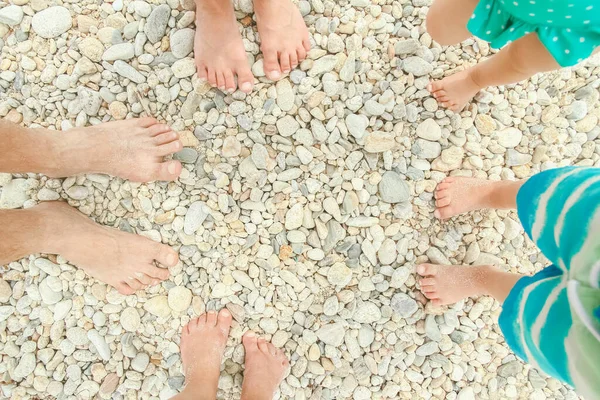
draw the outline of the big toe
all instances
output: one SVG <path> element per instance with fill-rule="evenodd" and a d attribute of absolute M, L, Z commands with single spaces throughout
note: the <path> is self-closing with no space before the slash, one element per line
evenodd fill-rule
<path fill-rule="evenodd" d="M 176 160 L 173 160 L 161 163 L 156 166 L 155 177 L 156 180 L 165 181 L 175 181 L 180 175 L 182 170 L 182 166 L 180 162 Z"/>
<path fill-rule="evenodd" d="M 258 339 L 255 333 L 251 331 L 249 331 L 242 337 L 242 342 L 244 346 L 246 352 L 249 353 L 258 351 Z"/>
<path fill-rule="evenodd" d="M 239 89 L 245 93 L 249 93 L 252 91 L 254 84 L 254 77 L 250 69 L 245 65 L 237 70 L 237 80 Z"/>
<path fill-rule="evenodd" d="M 417 266 L 417 273 L 422 276 L 435 276 L 437 273 L 437 266 L 433 264 L 426 263 Z"/>
<path fill-rule="evenodd" d="M 280 79 L 282 74 L 281 69 L 277 55 L 277 51 L 264 51 L 263 68 L 266 76 L 270 79 L 275 81 Z"/>
<path fill-rule="evenodd" d="M 225 336 L 226 337 L 228 336 L 232 321 L 232 316 L 230 312 L 226 309 L 225 308 L 221 310 L 220 310 L 217 317 L 217 326 L 222 332 Z"/>
<path fill-rule="evenodd" d="M 456 214 L 454 207 L 450 204 L 443 206 L 441 204 L 444 204 L 440 202 L 440 207 L 439 205 L 434 212 L 434 216 L 439 219 L 443 219 L 442 220 L 450 218 L 454 215 Z"/>
<path fill-rule="evenodd" d="M 443 87 L 442 81 L 433 81 L 435 82 L 431 82 L 427 87 L 428 91 L 432 93 L 436 92 L 444 88 Z"/>

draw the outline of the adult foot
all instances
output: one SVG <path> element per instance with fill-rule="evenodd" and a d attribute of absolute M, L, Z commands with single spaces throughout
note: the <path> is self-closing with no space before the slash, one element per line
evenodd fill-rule
<path fill-rule="evenodd" d="M 273 345 L 258 337 L 252 332 L 247 332 L 242 339 L 246 354 L 245 359 L 245 368 L 244 379 L 242 389 L 241 400 L 271 400 L 276 392 L 288 369 L 289 362 L 282 350 L 278 349 Z"/>
<path fill-rule="evenodd" d="M 263 65 L 265 75 L 272 80 L 278 80 L 284 74 L 288 73 L 306 58 L 306 54 L 310 49 L 310 44 L 308 30 L 304 21 L 297 7 L 289 0 L 254 0 L 254 6 L 261 43 L 261 50 L 264 56 Z"/>
<path fill-rule="evenodd" d="M 219 313 L 212 311 L 202 315 L 198 318 L 192 320 L 183 329 L 180 346 L 183 365 L 186 381 L 186 385 L 181 397 L 186 398 L 185 394 L 190 393 L 189 399 L 215 399 L 217 395 L 218 383 L 222 358 L 226 345 L 232 320 L 232 316 L 226 309 L 222 309 Z"/>
<path fill-rule="evenodd" d="M 440 103 L 442 107 L 447 108 L 455 112 L 462 110 L 473 97 L 482 89 L 473 79 L 469 69 L 458 72 L 439 81 L 431 82 L 427 87 L 435 99 Z"/>
<path fill-rule="evenodd" d="M 197 2 L 196 18 L 196 31 L 194 49 L 198 77 L 209 82 L 213 87 L 217 87 L 223 91 L 234 92 L 238 86 L 243 92 L 248 93 L 252 91 L 254 79 L 252 74 L 234 13 L 232 2 L 228 0 L 202 0 Z"/>
<path fill-rule="evenodd" d="M 484 282 L 487 275 L 492 267 L 486 266 L 450 266 L 444 265 L 422 264 L 417 267 L 417 273 L 423 277 L 419 282 L 422 292 L 426 298 L 430 299 L 433 305 L 437 306 L 455 303 L 466 298 L 486 294 L 485 286 Z"/>
<path fill-rule="evenodd" d="M 123 232 L 116 229 L 99 225 L 64 202 L 44 202 L 30 209 L 40 214 L 38 220 L 43 223 L 39 253 L 58 254 L 93 277 L 114 287 L 122 294 L 132 294 L 137 290 L 156 284 L 169 277 L 169 270 L 155 266 L 157 262 L 167 267 L 174 267 L 178 261 L 178 254 L 172 248 L 141 236 Z M 60 235 L 55 231 L 60 226 Z"/>
<path fill-rule="evenodd" d="M 138 182 L 146 182 L 158 180 L 171 181 L 177 179 L 182 169 L 181 162 L 174 160 L 164 162 L 164 157 L 183 149 L 178 133 L 171 130 L 167 125 L 159 123 L 155 118 L 140 118 L 121 121 L 110 122 L 83 128 L 75 128 L 61 133 L 50 130 L 41 130 L 40 134 L 46 134 L 53 148 L 53 158 L 57 167 L 45 173 L 52 177 L 65 177 L 85 173 L 103 173 Z"/>

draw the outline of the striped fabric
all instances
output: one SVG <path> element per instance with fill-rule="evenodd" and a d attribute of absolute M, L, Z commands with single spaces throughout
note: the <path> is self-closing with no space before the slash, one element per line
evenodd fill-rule
<path fill-rule="evenodd" d="M 530 277 L 525 277 L 519 280 L 505 301 L 499 323 L 509 345 L 517 355 L 527 362 L 550 375 L 573 386 L 579 394 L 588 399 L 600 399 L 600 168 L 565 167 L 542 172 L 529 179 L 522 187 L 517 196 L 518 213 L 526 232 L 553 265 Z"/>

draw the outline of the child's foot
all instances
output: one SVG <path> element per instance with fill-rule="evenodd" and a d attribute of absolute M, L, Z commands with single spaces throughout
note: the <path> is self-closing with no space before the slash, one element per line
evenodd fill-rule
<path fill-rule="evenodd" d="M 493 202 L 490 195 L 498 182 L 481 179 L 464 177 L 446 177 L 436 188 L 434 194 L 436 201 L 436 209 L 434 213 L 435 217 L 441 219 L 447 219 L 460 214 L 485 208 L 493 208 Z"/>
<path fill-rule="evenodd" d="M 484 283 L 485 279 L 491 268 L 487 266 L 454 266 L 426 264 L 422 264 L 417 267 L 417 273 L 423 277 L 419 282 L 422 292 L 426 298 L 430 299 L 434 306 L 452 304 L 466 298 L 486 294 Z"/>
<path fill-rule="evenodd" d="M 447 108 L 455 112 L 462 110 L 473 97 L 482 89 L 471 77 L 470 68 L 466 70 L 458 72 L 439 81 L 432 82 L 426 87 L 441 105 L 442 107 Z"/>
<path fill-rule="evenodd" d="M 183 398 L 198 399 L 215 399 L 217 395 L 219 377 L 222 358 L 226 345 L 232 320 L 232 316 L 227 309 L 222 309 L 218 314 L 214 311 L 210 311 L 191 321 L 183 328 L 180 347 L 186 381 L 186 385 L 182 395 L 189 394 L 194 396 L 180 396 Z"/>
<path fill-rule="evenodd" d="M 209 82 L 213 87 L 217 87 L 223 91 L 234 92 L 238 86 L 243 92 L 248 93 L 252 91 L 254 79 L 248 61 L 241 37 L 231 1 L 227 0 L 204 0 L 198 2 L 196 14 L 196 31 L 194 47 L 194 52 L 199 78 Z"/>
<path fill-rule="evenodd" d="M 245 370 L 241 398 L 243 400 L 271 400 L 276 392 L 288 369 L 289 362 L 282 350 L 278 349 L 270 343 L 261 338 L 257 338 L 253 332 L 248 332 L 242 338 L 246 353 L 245 360 Z"/>
<path fill-rule="evenodd" d="M 279 80 L 283 74 L 288 73 L 306 58 L 306 54 L 310 49 L 310 44 L 308 30 L 298 9 L 290 0 L 254 0 L 254 6 L 261 43 L 261 49 L 264 56 L 263 65 L 266 76 L 272 80 Z"/>

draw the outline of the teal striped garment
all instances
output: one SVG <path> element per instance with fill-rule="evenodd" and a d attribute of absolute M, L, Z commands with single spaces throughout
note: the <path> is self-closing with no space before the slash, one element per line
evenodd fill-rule
<path fill-rule="evenodd" d="M 550 375 L 573 386 L 579 394 L 588 399 L 600 399 L 600 168 L 565 167 L 542 172 L 529 179 L 521 188 L 517 197 L 517 207 L 519 216 L 526 232 L 553 265 L 530 277 L 525 277 L 519 280 L 504 303 L 499 323 L 509 345 L 517 355 L 527 362 Z"/>

